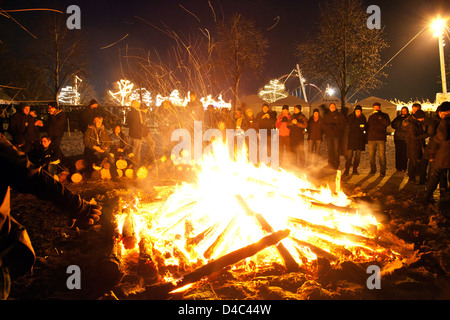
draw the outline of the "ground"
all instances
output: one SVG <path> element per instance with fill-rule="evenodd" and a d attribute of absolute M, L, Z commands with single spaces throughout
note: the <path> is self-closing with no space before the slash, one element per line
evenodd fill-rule
<path fill-rule="evenodd" d="M 387 145 L 387 157 L 388 171 L 384 178 L 369 173 L 368 151 L 363 153 L 358 177 L 352 176 L 342 180 L 342 189 L 349 196 L 369 204 L 390 232 L 411 245 L 417 252 L 417 260 L 411 264 L 398 267 L 381 278 L 381 289 L 369 290 L 366 285 L 367 273 L 363 267 L 347 261 L 331 267 L 325 260 L 317 261 L 317 275 L 306 275 L 299 272 L 285 273 L 275 268 L 251 275 L 237 275 L 227 270 L 214 276 L 192 289 L 171 297 L 173 299 L 288 299 L 296 300 L 311 299 L 420 299 L 433 300 L 450 298 L 450 264 L 449 205 L 448 196 L 442 196 L 440 201 L 432 205 L 421 203 L 425 186 L 407 184 L 407 175 L 395 172 L 393 140 L 389 135 Z M 37 260 L 32 274 L 18 279 L 13 283 L 10 299 L 15 300 L 81 299 L 86 300 L 109 299 L 166 299 L 164 295 L 155 294 L 146 296 L 142 294 L 143 281 L 140 277 L 131 275 L 121 278 L 108 266 L 115 226 L 113 222 L 114 198 L 121 192 L 135 190 L 152 197 L 155 193 L 155 186 L 175 184 L 180 175 L 165 176 L 163 170 L 157 171 L 153 170 L 145 182 L 123 178 L 119 180 L 85 181 L 78 184 L 69 183 L 65 186 L 72 191 L 81 194 L 86 201 L 93 199 L 104 206 L 102 218 L 97 226 L 87 229 L 67 228 L 67 214 L 56 207 L 31 195 L 12 193 L 12 215 L 27 228 L 36 252 Z M 74 155 L 82 152 L 81 135 L 75 131 L 64 136 L 62 148 L 66 155 Z M 323 158 L 317 167 L 307 169 L 315 183 L 334 182 L 335 173 L 322 169 L 325 163 Z M 66 283 L 70 275 L 66 269 L 72 264 L 81 267 L 81 290 L 69 290 Z M 434 195 L 439 200 L 439 190 Z M 321 155 L 326 151 L 322 148 Z"/>

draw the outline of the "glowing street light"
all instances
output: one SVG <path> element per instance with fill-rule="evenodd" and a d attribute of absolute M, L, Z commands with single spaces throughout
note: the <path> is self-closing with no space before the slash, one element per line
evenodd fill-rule
<path fill-rule="evenodd" d="M 431 27 L 432 31 L 433 31 L 435 36 L 438 37 L 439 45 L 440 60 L 441 74 L 442 88 L 442 92 L 445 97 L 447 93 L 446 74 L 445 70 L 444 45 L 444 31 L 446 27 L 446 25 L 447 19 L 443 19 L 439 16 L 432 22 Z"/>
<path fill-rule="evenodd" d="M 326 90 L 326 94 L 330 95 L 328 96 L 333 96 L 335 92 L 335 90 L 328 85 Z"/>

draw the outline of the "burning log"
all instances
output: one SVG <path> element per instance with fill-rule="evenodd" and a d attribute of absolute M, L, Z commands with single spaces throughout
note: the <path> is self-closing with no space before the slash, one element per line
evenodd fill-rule
<path fill-rule="evenodd" d="M 197 245 L 201 243 L 205 238 L 206 237 L 208 237 L 215 232 L 220 224 L 221 223 L 217 223 L 212 226 L 208 228 L 204 231 L 198 234 L 197 236 L 189 238 L 186 241 L 186 246 Z"/>
<path fill-rule="evenodd" d="M 311 206 L 313 206 L 327 209 L 331 210 L 335 210 L 340 212 L 349 213 L 357 213 L 359 209 L 346 206 L 347 207 L 338 206 L 331 203 L 321 203 L 313 201 L 311 203 Z"/>
<path fill-rule="evenodd" d="M 156 293 L 159 297 L 162 295 L 166 295 L 172 291 L 187 285 L 198 281 L 205 277 L 210 275 L 215 272 L 223 269 L 244 259 L 252 256 L 270 246 L 275 245 L 285 238 L 289 236 L 290 230 L 281 230 L 273 233 L 250 245 L 234 251 L 208 263 L 194 271 L 183 276 L 183 278 L 176 283 L 167 283 L 151 286 L 147 286 L 145 293 L 152 296 Z"/>
<path fill-rule="evenodd" d="M 236 218 L 234 217 L 228 224 L 223 231 L 217 238 L 211 246 L 205 251 L 203 255 L 206 259 L 210 259 L 215 250 L 222 244 L 224 240 L 227 233 L 235 226 Z"/>
<path fill-rule="evenodd" d="M 135 247 L 137 243 L 137 238 L 135 233 L 135 229 L 134 220 L 133 218 L 129 213 L 125 219 L 122 229 L 122 241 L 125 249 L 131 249 Z"/>
<path fill-rule="evenodd" d="M 316 246 L 304 241 L 297 239 L 293 237 L 289 237 L 293 240 L 298 244 L 300 245 L 308 248 L 315 254 L 319 257 L 322 257 L 327 259 L 331 261 L 335 261 L 339 259 L 339 258 L 332 254 Z"/>
<path fill-rule="evenodd" d="M 262 215 L 254 212 L 240 195 L 236 195 L 236 199 L 237 199 L 240 205 L 248 215 L 253 216 L 260 224 L 263 230 L 267 233 L 271 233 L 274 231 L 272 227 Z M 299 266 L 295 260 L 289 252 L 281 242 L 276 246 L 278 252 L 284 260 L 286 268 L 290 271 L 299 270 Z"/>
<path fill-rule="evenodd" d="M 342 231 L 325 226 L 321 225 L 317 225 L 298 218 L 289 217 L 289 222 L 294 224 L 298 224 L 311 229 L 316 230 L 323 234 L 336 238 L 344 238 L 350 240 L 354 242 L 359 243 L 373 247 L 378 245 L 385 246 L 389 246 L 390 244 L 384 241 L 369 238 L 359 235 L 347 233 Z"/>

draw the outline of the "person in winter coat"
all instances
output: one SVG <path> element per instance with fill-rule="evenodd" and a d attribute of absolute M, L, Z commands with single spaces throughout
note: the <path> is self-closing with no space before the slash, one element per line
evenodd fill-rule
<path fill-rule="evenodd" d="M 430 179 L 428 180 L 425 199 L 428 202 L 434 202 L 433 193 L 437 187 L 441 176 L 446 170 L 450 169 L 450 102 L 445 102 L 440 105 L 440 110 L 439 114 L 442 119 L 436 131 L 436 134 L 431 142 L 430 153 L 430 161 L 433 162 L 433 170 L 430 175 Z"/>
<path fill-rule="evenodd" d="M 51 202 L 68 214 L 69 227 L 85 227 L 93 224 L 100 219 L 101 211 L 101 206 L 87 202 L 78 195 L 72 192 L 40 168 L 36 168 L 29 160 L 25 153 L 21 152 L 8 141 L 1 133 L 0 136 L 0 256 L 0 300 L 8 298 L 12 282 L 22 276 L 31 273 L 36 259 L 36 255 L 29 235 L 25 227 L 18 222 L 10 215 L 11 207 L 10 197 L 11 189 L 20 193 L 31 194 L 42 200 Z"/>
<path fill-rule="evenodd" d="M 395 164 L 397 172 L 403 172 L 407 170 L 407 165 L 408 161 L 407 154 L 406 135 L 406 131 L 402 124 L 405 119 L 409 116 L 409 111 L 407 107 L 402 107 L 401 112 L 391 123 L 391 127 L 395 130 L 394 134 L 395 156 Z"/>
<path fill-rule="evenodd" d="M 278 130 L 279 136 L 279 165 L 287 165 L 287 159 L 291 156 L 290 131 L 288 124 L 291 118 L 289 111 L 289 106 L 285 104 L 282 108 L 282 112 L 276 121 L 275 125 Z"/>
<path fill-rule="evenodd" d="M 426 158 L 428 162 L 428 168 L 427 179 L 429 180 L 432 172 L 434 171 L 434 167 L 435 163 L 434 161 L 430 161 L 431 155 L 431 149 L 433 145 L 433 140 L 437 132 L 437 129 L 440 123 L 441 119 L 440 115 L 441 111 L 441 106 L 438 106 L 435 113 L 433 117 L 428 118 L 427 131 L 429 134 L 429 142 L 425 149 L 424 154 L 424 158 Z M 440 176 L 439 189 L 444 192 L 448 190 L 450 179 L 450 170 L 445 169 Z"/>
<path fill-rule="evenodd" d="M 128 153 L 127 151 L 129 146 L 128 147 L 127 139 L 126 135 L 123 133 L 121 125 L 118 125 L 114 126 L 113 131 L 110 136 L 111 136 L 111 142 L 110 151 L 114 156 L 115 160 L 122 159 L 126 158 L 126 157 Z"/>
<path fill-rule="evenodd" d="M 268 104 L 263 104 L 261 111 L 257 113 L 256 118 L 259 139 L 260 155 L 263 154 L 269 157 L 271 156 L 271 148 L 272 130 L 275 129 L 275 125 L 277 118 L 275 114 L 271 112 L 270 108 Z"/>
<path fill-rule="evenodd" d="M 362 112 L 362 108 L 359 104 L 355 108 L 353 113 L 349 115 L 347 119 L 348 127 L 348 137 L 347 150 L 348 154 L 345 166 L 344 176 L 349 175 L 349 171 L 351 166 L 353 165 L 352 175 L 358 175 L 358 168 L 360 160 L 361 151 L 364 151 L 367 138 L 366 137 L 366 125 L 367 123 L 366 118 Z"/>
<path fill-rule="evenodd" d="M 88 126 L 93 124 L 94 117 L 100 114 L 99 110 L 98 103 L 95 99 L 92 99 L 86 107 L 81 112 L 78 119 L 79 123 L 79 127 L 80 131 L 84 134 L 86 131 Z"/>
<path fill-rule="evenodd" d="M 54 149 L 60 149 L 60 147 L 67 123 L 67 118 L 65 113 L 57 103 L 51 102 L 48 107 L 49 116 L 48 120 L 47 129 L 47 135 L 51 138 Z M 63 154 L 62 150 L 58 151 Z"/>
<path fill-rule="evenodd" d="M 429 135 L 424 129 L 425 113 L 421 110 L 419 110 L 403 121 L 403 126 L 406 130 L 407 153 L 408 159 L 408 169 L 409 183 L 416 184 L 416 176 L 419 176 L 419 184 L 426 184 L 426 168 L 427 162 L 424 158 L 425 140 Z"/>
<path fill-rule="evenodd" d="M 307 128 L 308 138 L 308 165 L 316 165 L 318 157 L 320 146 L 323 140 L 324 130 L 324 125 L 322 117 L 320 115 L 319 109 L 313 109 L 313 115 L 309 118 Z"/>
<path fill-rule="evenodd" d="M 111 139 L 107 131 L 103 125 L 103 118 L 100 116 L 96 116 L 94 119 L 94 124 L 89 126 L 85 133 L 83 142 L 85 147 L 84 156 L 89 165 L 93 164 L 100 167 L 103 163 L 108 162 L 112 165 L 115 165 L 115 163 L 109 154 L 111 142 Z M 111 176 L 115 177 L 117 173 L 112 167 L 111 170 Z"/>
<path fill-rule="evenodd" d="M 126 123 L 129 128 L 129 134 L 131 141 L 131 149 L 132 157 L 136 163 L 140 164 L 141 160 L 141 156 L 142 142 L 144 127 L 144 115 L 140 108 L 142 106 L 138 100 L 131 101 L 131 108 L 126 117 Z"/>
<path fill-rule="evenodd" d="M 59 148 L 55 148 L 52 143 L 51 138 L 46 135 L 41 137 L 41 142 L 38 148 L 34 150 L 29 154 L 29 158 L 32 163 L 38 167 L 42 167 L 45 171 L 49 172 L 53 177 L 58 173 L 58 169 L 60 165 L 64 158 Z"/>
<path fill-rule="evenodd" d="M 326 135 L 328 158 L 328 166 L 332 168 L 337 170 L 339 168 L 340 160 L 340 143 L 342 140 L 342 136 L 344 133 L 345 123 L 345 119 L 344 115 L 337 110 L 335 103 L 330 103 L 329 108 L 329 112 L 325 114 L 324 119 L 325 137 Z"/>
<path fill-rule="evenodd" d="M 293 165 L 304 168 L 305 164 L 304 136 L 307 128 L 308 123 L 306 118 L 301 111 L 303 109 L 299 104 L 294 107 L 294 112 L 291 117 L 287 125 L 290 130 L 289 136 L 290 140 L 290 146 L 293 158 Z"/>
<path fill-rule="evenodd" d="M 28 125 L 25 131 L 24 135 L 25 143 L 22 149 L 27 155 L 35 150 L 39 147 L 40 143 L 40 131 L 39 127 L 43 127 L 43 122 L 37 117 L 36 110 L 30 108 L 29 117 L 30 121 L 28 121 Z"/>
<path fill-rule="evenodd" d="M 380 177 L 384 177 L 386 173 L 386 169 L 387 165 L 386 160 L 386 136 L 387 128 L 390 124 L 390 120 L 389 115 L 381 111 L 381 105 L 378 101 L 373 104 L 373 114 L 368 117 L 367 124 L 367 130 L 368 144 L 370 163 L 370 174 L 376 174 L 376 153 L 378 149 L 378 156 L 380 167 Z"/>
<path fill-rule="evenodd" d="M 17 112 L 11 117 L 9 122 L 8 131 L 12 137 L 12 141 L 13 145 L 14 145 L 20 149 L 25 146 L 25 135 L 28 127 L 31 123 L 37 121 L 29 114 L 31 107 L 28 105 L 24 105 L 21 111 Z"/>
<path fill-rule="evenodd" d="M 162 156 L 170 157 L 174 144 L 171 140 L 171 136 L 174 130 L 180 128 L 180 120 L 177 111 L 170 101 L 171 100 L 164 100 L 160 106 L 157 111 L 157 121 L 159 130 L 161 137 L 162 152 Z M 193 137 L 190 138 L 193 139 Z"/>

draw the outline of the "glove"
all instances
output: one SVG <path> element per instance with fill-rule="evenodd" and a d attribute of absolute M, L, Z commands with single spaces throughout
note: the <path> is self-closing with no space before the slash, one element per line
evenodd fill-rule
<path fill-rule="evenodd" d="M 96 203 L 88 202 L 82 199 L 83 203 L 80 210 L 74 213 L 69 216 L 69 222 L 68 224 L 69 228 L 73 228 L 76 225 L 82 228 L 87 228 L 100 220 L 100 218 L 102 207 Z"/>

